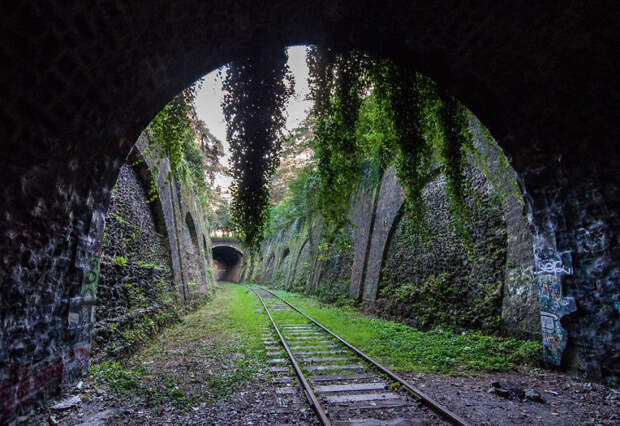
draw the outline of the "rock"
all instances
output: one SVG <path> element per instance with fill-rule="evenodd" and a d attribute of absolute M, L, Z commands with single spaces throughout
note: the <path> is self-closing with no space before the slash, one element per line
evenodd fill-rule
<path fill-rule="evenodd" d="M 59 423 L 53 416 L 49 416 L 48 421 L 49 425 L 54 426 L 59 425 Z"/>
<path fill-rule="evenodd" d="M 80 404 L 81 400 L 80 396 L 76 395 L 66 399 L 55 405 L 51 407 L 51 410 L 60 411 L 68 409 L 76 406 Z"/>
<path fill-rule="evenodd" d="M 489 392 L 494 392 L 500 396 L 509 399 L 523 399 L 525 395 L 524 391 L 519 387 L 513 384 L 507 383 L 502 385 L 499 381 L 495 381 L 491 383 L 492 388 L 489 389 Z"/>
<path fill-rule="evenodd" d="M 510 392 L 506 389 L 499 387 L 497 388 L 495 388 L 495 393 L 498 394 L 498 395 L 506 398 L 510 398 L 511 396 Z"/>
<path fill-rule="evenodd" d="M 525 399 L 528 400 L 535 402 L 544 402 L 543 398 L 542 398 L 540 393 L 534 389 L 530 388 L 531 389 L 525 389 L 524 392 Z"/>
<path fill-rule="evenodd" d="M 110 423 L 108 420 L 120 414 L 121 410 L 119 409 L 108 409 L 97 413 L 91 416 L 87 416 L 82 423 L 75 426 L 102 426 Z"/>

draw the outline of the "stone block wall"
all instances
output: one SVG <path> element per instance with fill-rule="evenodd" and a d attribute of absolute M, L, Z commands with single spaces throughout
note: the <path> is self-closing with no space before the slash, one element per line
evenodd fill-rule
<path fill-rule="evenodd" d="M 138 174 L 130 164 L 124 164 L 121 169 L 112 197 L 111 204 L 107 214 L 96 306 L 92 351 L 94 356 L 109 354 L 117 355 L 129 349 L 134 340 L 129 338 L 134 327 L 146 319 L 142 317 L 162 319 L 169 317 L 168 313 L 176 307 L 178 299 L 171 266 L 170 249 L 163 220 L 163 211 L 159 199 L 149 203 Z"/>
<path fill-rule="evenodd" d="M 97 358 L 120 355 L 132 350 L 162 326 L 177 318 L 180 313 L 200 297 L 208 292 L 214 282 L 209 235 L 203 213 L 187 190 L 177 183 L 175 178 L 166 183 L 168 168 L 167 159 L 157 162 L 144 155 L 145 139 L 142 135 L 128 160 L 122 167 L 112 194 L 110 206 L 107 212 L 99 279 L 96 295 L 94 329 L 91 354 Z M 150 191 L 154 174 L 157 178 L 159 193 L 154 196 Z"/>
<path fill-rule="evenodd" d="M 429 233 L 428 240 L 406 231 L 408 218 L 405 214 L 399 222 L 394 223 L 393 235 L 386 247 L 378 284 L 370 290 L 377 301 L 368 305 L 369 310 L 378 314 L 398 319 L 421 329 L 426 329 L 437 326 L 446 326 L 479 329 L 495 332 L 499 331 L 506 256 L 506 229 L 501 206 L 488 200 L 488 184 L 480 172 L 473 171 L 468 180 L 477 197 L 467 201 L 471 213 L 466 227 L 470 240 L 464 240 L 453 232 L 453 221 L 445 194 L 445 181 L 440 175 L 425 187 L 423 194 L 426 204 L 425 226 Z M 367 297 L 366 302 L 375 301 Z M 394 206 L 393 211 L 399 208 Z"/>
<path fill-rule="evenodd" d="M 492 143 L 492 148 L 480 159 L 469 158 L 468 184 L 475 196 L 468 201 L 472 214 L 468 228 L 471 242 L 466 243 L 453 232 L 453 222 L 444 191 L 445 184 L 441 175 L 430 182 L 424 191 L 431 242 L 424 242 L 405 231 L 408 218 L 403 213 L 404 193 L 393 169 L 386 170 L 379 182 L 360 182 L 349 203 L 350 228 L 341 231 L 346 237 L 334 244 L 322 234 L 321 221 L 317 218 L 299 219 L 304 225 L 295 224 L 268 240 L 263 247 L 264 257 L 252 268 L 256 281 L 273 283 L 287 288 L 308 291 L 333 298 L 341 290 L 332 287 L 348 286 L 348 296 L 363 301 L 367 310 L 426 328 L 442 323 L 458 327 L 481 328 L 514 336 L 536 338 L 540 336 L 540 315 L 538 307 L 537 285 L 533 277 L 532 235 L 527 220 L 525 205 L 513 169 L 499 173 L 498 147 Z M 472 133 L 480 151 L 484 148 L 481 135 L 472 127 Z M 284 263 L 282 255 L 285 251 L 290 259 Z"/>

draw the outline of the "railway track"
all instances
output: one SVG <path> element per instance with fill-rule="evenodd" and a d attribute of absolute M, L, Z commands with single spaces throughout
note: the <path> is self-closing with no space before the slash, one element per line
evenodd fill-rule
<path fill-rule="evenodd" d="M 432 424 L 443 424 L 466 425 L 466 421 L 442 406 L 424 393 L 389 370 L 271 291 L 261 288 L 252 288 L 258 297 L 273 325 L 273 330 L 263 335 L 263 341 L 271 366 L 270 370 L 278 386 L 277 393 L 282 396 L 294 395 L 297 382 L 314 410 L 321 424 L 339 426 L 351 425 L 368 426 L 397 426 Z"/>

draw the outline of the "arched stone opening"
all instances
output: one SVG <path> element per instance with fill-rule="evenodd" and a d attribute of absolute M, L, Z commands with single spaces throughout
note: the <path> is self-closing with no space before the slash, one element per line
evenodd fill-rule
<path fill-rule="evenodd" d="M 602 354 L 617 345 L 620 333 L 614 301 L 618 295 L 620 187 L 617 114 L 619 83 L 615 51 L 620 22 L 608 18 L 620 14 L 620 3 L 606 2 L 584 8 L 578 3 L 503 4 L 438 6 L 435 2 L 396 2 L 296 1 L 263 3 L 241 1 L 237 8 L 223 3 L 183 1 L 157 1 L 147 7 L 127 2 L 102 7 L 88 4 L 16 3 L 4 6 L 1 21 L 6 33 L 15 38 L 0 47 L 3 60 L 0 109 L 0 177 L 3 183 L 0 222 L 0 325 L 0 400 L 0 422 L 14 417 L 16 406 L 73 379 L 86 370 L 90 348 L 88 315 L 80 301 L 83 278 L 92 274 L 92 259 L 100 257 L 104 218 L 121 165 L 143 128 L 169 99 L 200 76 L 258 46 L 321 42 L 370 50 L 412 64 L 462 100 L 488 126 L 512 160 L 526 194 L 534 240 L 536 271 L 542 286 L 577 298 L 577 306 L 568 299 L 548 300 L 569 308 L 546 321 L 547 329 L 559 328 L 561 315 L 577 307 L 578 314 L 563 321 L 581 356 L 579 367 L 596 377 L 620 375 L 617 364 L 586 349 L 597 346 Z M 41 314 L 31 309 L 35 301 L 63 317 L 54 317 L 54 326 L 35 327 Z M 592 327 L 610 323 L 606 336 L 596 336 Z M 33 348 L 57 348 L 46 353 Z"/>
<path fill-rule="evenodd" d="M 199 249 L 198 244 L 196 228 L 194 222 L 194 221 L 190 213 L 188 212 L 185 217 L 185 223 L 187 227 L 191 240 L 196 249 Z"/>
<path fill-rule="evenodd" d="M 216 268 L 215 275 L 216 281 L 222 281 L 239 283 L 242 275 L 244 267 L 243 262 L 243 252 L 234 247 L 226 245 L 218 245 L 212 248 L 212 252 L 214 263 Z"/>
<path fill-rule="evenodd" d="M 185 240 L 184 248 L 180 254 L 182 262 L 181 274 L 182 273 L 186 291 L 193 296 L 205 293 L 208 289 L 208 285 L 206 281 L 206 274 L 204 261 L 201 256 L 201 249 L 198 242 L 197 229 L 193 218 L 190 212 L 187 212 L 181 226 L 182 228 L 182 235 Z"/>

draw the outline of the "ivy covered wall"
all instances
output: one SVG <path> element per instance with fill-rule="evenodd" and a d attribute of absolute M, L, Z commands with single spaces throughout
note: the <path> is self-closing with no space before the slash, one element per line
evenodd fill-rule
<path fill-rule="evenodd" d="M 364 173 L 348 203 L 350 223 L 334 233 L 326 234 L 319 215 L 302 217 L 263 243 L 262 256 L 255 259 L 245 278 L 289 289 L 313 293 L 326 300 L 361 304 L 370 312 L 402 321 L 423 329 L 436 327 L 473 328 L 516 336 L 538 337 L 540 328 L 535 282 L 528 279 L 527 271 L 531 269 L 531 245 L 527 247 L 527 237 L 532 238 L 525 221 L 524 209 L 513 171 L 499 170 L 497 151 L 485 148 L 483 138 L 477 134 L 479 158 L 470 158 L 467 176 L 469 220 L 466 227 L 468 238 L 457 234 L 445 191 L 446 185 L 443 175 L 438 175 L 424 187 L 423 194 L 426 210 L 426 227 L 430 238 L 423 238 L 411 232 L 403 205 L 404 192 L 393 169 L 387 169 L 380 179 L 369 179 Z"/>
<path fill-rule="evenodd" d="M 473 328 L 496 332 L 500 329 L 501 312 L 506 260 L 506 229 L 501 207 L 489 200 L 486 181 L 478 171 L 469 176 L 469 182 L 478 199 L 471 198 L 466 201 L 473 213 L 467 227 L 472 242 L 464 243 L 451 229 L 452 219 L 446 201 L 444 180 L 441 175 L 424 188 L 424 195 L 428 208 L 426 216 L 427 225 L 432 236 L 428 241 L 406 232 L 408 217 L 404 216 L 393 227 L 393 235 L 385 250 L 376 302 L 370 305 L 370 310 L 383 315 L 402 319 L 422 330 L 443 325 L 456 328 Z"/>

